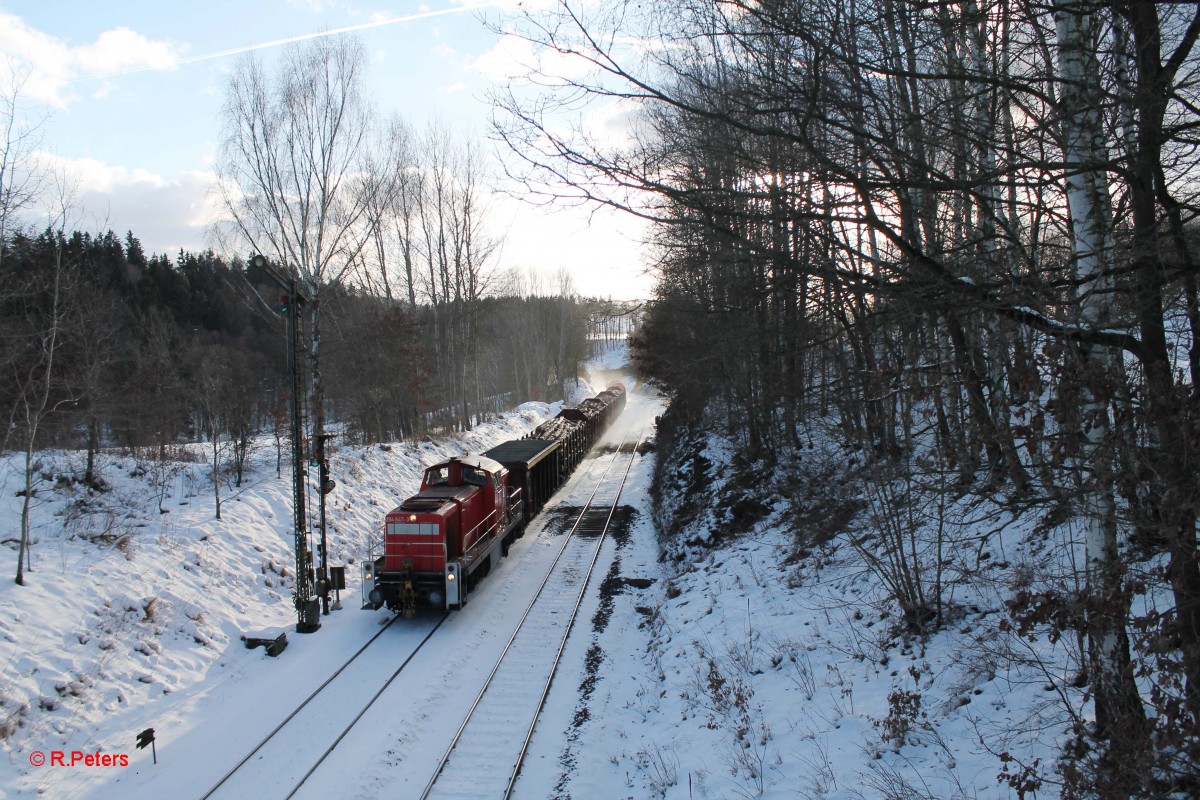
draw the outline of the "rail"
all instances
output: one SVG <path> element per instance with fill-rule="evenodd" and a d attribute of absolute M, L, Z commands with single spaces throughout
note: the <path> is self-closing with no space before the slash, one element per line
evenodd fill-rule
<path fill-rule="evenodd" d="M 258 753 L 282 731 L 317 697 L 323 692 L 357 659 L 391 627 L 399 617 L 393 617 L 333 673 L 308 696 L 213 785 L 199 800 L 209 800 Z M 358 714 L 354 719 L 329 747 L 313 767 L 303 777 L 286 797 L 291 798 L 351 729 L 428 641 L 449 616 L 445 614 L 437 622 Z"/>
<path fill-rule="evenodd" d="M 449 618 L 449 614 L 444 614 L 403 662 L 396 669 L 391 675 L 341 732 L 286 796 L 285 800 L 291 800 L 304 784 L 321 765 L 387 689 L 395 680 L 442 624 Z"/>
<path fill-rule="evenodd" d="M 583 509 L 569 531 L 548 570 L 488 675 L 420 796 L 421 800 L 428 800 L 480 705 L 543 594 L 555 574 L 556 568 L 580 527 L 616 461 L 608 466 L 588 498 Z M 597 541 L 573 607 L 565 631 L 550 668 L 549 676 L 537 701 L 532 722 L 526 733 L 505 790 L 504 798 L 509 798 L 521 768 L 538 719 L 544 707 L 549 691 L 587 590 L 597 560 L 604 543 L 606 534 L 635 458 L 630 458 L 605 520 L 604 529 Z M 631 449 L 634 457 L 642 437 L 640 432 Z"/>

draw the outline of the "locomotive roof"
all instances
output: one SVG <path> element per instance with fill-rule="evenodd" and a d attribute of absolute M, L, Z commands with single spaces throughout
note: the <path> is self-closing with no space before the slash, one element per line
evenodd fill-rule
<path fill-rule="evenodd" d="M 538 439 L 521 439 L 504 442 L 488 450 L 485 454 L 488 457 L 504 463 L 513 463 L 531 467 L 553 452 L 560 445 L 557 441 Z"/>
<path fill-rule="evenodd" d="M 429 490 L 421 494 L 408 498 L 392 510 L 389 515 L 401 513 L 405 514 L 416 513 L 433 514 L 451 510 L 456 507 L 451 501 L 453 498 L 461 496 L 465 498 L 470 492 L 464 491 L 464 487 L 438 487 L 438 490 Z"/>
<path fill-rule="evenodd" d="M 426 468 L 426 470 L 441 466 L 445 466 L 453 462 L 459 463 L 476 468 L 491 473 L 501 472 L 505 468 L 502 464 L 495 460 L 486 456 L 474 454 L 470 454 L 457 457 L 453 457 L 447 460 Z"/>

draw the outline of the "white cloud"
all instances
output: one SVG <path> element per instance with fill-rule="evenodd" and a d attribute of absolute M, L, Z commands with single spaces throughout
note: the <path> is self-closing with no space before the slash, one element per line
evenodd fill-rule
<path fill-rule="evenodd" d="M 108 192 L 141 184 L 156 187 L 162 187 L 167 183 L 161 176 L 140 168 L 130 169 L 122 166 L 110 165 L 93 158 L 67 158 L 51 153 L 39 152 L 34 155 L 45 167 L 55 174 L 63 175 L 82 192 Z"/>
<path fill-rule="evenodd" d="M 525 38 L 510 33 L 501 36 L 495 45 L 476 59 L 471 66 L 492 81 L 501 82 L 525 78 L 538 73 L 546 78 L 572 80 L 581 78 L 594 70 L 594 66 L 582 57 L 547 48 L 537 48 Z"/>
<path fill-rule="evenodd" d="M 643 107 L 640 102 L 630 99 L 616 99 L 591 108 L 585 116 L 582 123 L 590 141 L 595 145 L 602 148 L 617 148 L 626 147 L 634 143 L 636 128 L 640 120 Z"/>
<path fill-rule="evenodd" d="M 219 199 L 213 189 L 218 178 L 211 170 L 187 170 L 169 178 L 142 168 L 108 164 L 93 158 L 72 159 L 45 153 L 38 153 L 41 162 L 55 173 L 63 176 L 67 185 L 75 188 L 74 202 L 82 218 L 81 227 L 97 230 L 111 229 L 119 233 L 130 231 L 141 241 L 146 251 L 174 256 L 181 248 L 190 251 L 207 247 L 210 225 L 224 217 Z"/>
<path fill-rule="evenodd" d="M 76 62 L 83 72 L 95 75 L 108 75 L 132 69 L 166 69 L 177 63 L 176 49 L 170 44 L 153 41 L 127 28 L 122 27 L 103 32 L 94 43 L 73 48 L 71 52 Z"/>
<path fill-rule="evenodd" d="M 514 36 L 506 34 L 491 48 L 478 57 L 472 66 L 487 78 L 499 82 L 523 77 L 531 73 L 536 65 L 536 60 L 531 44 Z"/>
<path fill-rule="evenodd" d="M 91 43 L 74 46 L 29 26 L 21 18 L 14 15 L 0 13 L 0 57 L 15 74 L 27 74 L 28 78 L 22 88 L 22 94 L 31 99 L 63 108 L 78 97 L 70 85 L 75 81 L 86 78 L 103 78 L 138 70 L 171 68 L 177 64 L 184 48 L 165 42 L 154 41 L 126 27 L 119 27 L 102 33 Z M 103 86 L 98 91 L 102 94 L 109 89 Z"/>

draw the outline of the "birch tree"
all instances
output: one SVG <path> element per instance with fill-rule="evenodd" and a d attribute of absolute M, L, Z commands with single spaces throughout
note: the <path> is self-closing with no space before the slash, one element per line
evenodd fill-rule
<path fill-rule="evenodd" d="M 457 139 L 436 122 L 426 132 L 418 158 L 422 174 L 417 234 L 422 267 L 418 284 L 433 313 L 435 352 L 445 407 L 454 409 L 453 418 L 456 426 L 471 427 L 472 408 L 478 407 L 480 385 L 476 339 L 479 329 L 480 302 L 490 289 L 493 278 L 492 263 L 501 241 L 492 235 L 487 224 L 486 175 L 478 145 Z"/>
<path fill-rule="evenodd" d="M 418 273 L 418 221 L 425 178 L 418 164 L 415 137 L 407 124 L 398 117 L 392 119 L 387 129 L 369 155 L 364 190 L 367 229 L 370 234 L 370 244 L 363 253 L 363 282 L 369 291 L 390 301 L 406 301 L 410 309 L 415 308 Z"/>
<path fill-rule="evenodd" d="M 1128 609 L 1118 537 L 1112 454 L 1111 391 L 1105 390 L 1119 370 L 1114 352 L 1080 342 L 1077 347 L 1083 401 L 1079 414 L 1083 427 L 1078 462 L 1081 479 L 1080 503 L 1085 534 L 1089 652 L 1098 736 L 1128 749 L 1112 761 L 1114 765 L 1144 748 L 1145 714 L 1133 677 L 1125 621 Z M 1101 113 L 1102 93 L 1099 86 L 1098 25 L 1091 9 L 1071 0 L 1065 0 L 1055 5 L 1065 194 L 1070 217 L 1070 239 L 1079 323 L 1092 331 L 1114 327 L 1112 260 L 1113 248 L 1112 213 L 1105 165 L 1108 161 Z"/>
<path fill-rule="evenodd" d="M 21 92 L 27 76 L 15 71 L 10 71 L 7 83 L 0 95 L 0 243 L 7 243 L 13 223 L 21 212 L 35 203 L 44 185 L 45 173 L 35 156 L 40 140 L 40 121 L 30 119 L 21 106 Z"/>
<path fill-rule="evenodd" d="M 240 62 L 227 82 L 223 118 L 223 143 L 218 169 L 221 198 L 236 237 L 273 260 L 300 280 L 309 300 L 305 310 L 309 321 L 314 435 L 324 431 L 324 387 L 321 368 L 321 290 L 325 286 L 342 282 L 371 239 L 368 212 L 375 182 L 364 180 L 374 111 L 362 93 L 366 55 L 359 40 L 339 34 L 287 47 L 276 70 L 271 74 L 253 53 Z M 390 175 L 389 168 L 375 164 L 377 174 Z"/>
<path fill-rule="evenodd" d="M 69 321 L 76 310 L 79 299 L 73 296 L 74 281 L 73 264 L 67 253 L 66 226 L 72 210 L 74 189 L 61 179 L 55 202 L 48 215 L 53 223 L 33 245 L 38 256 L 33 270 L 19 288 L 21 314 L 15 333 L 15 350 L 5 362 L 16 395 L 10 424 L 17 432 L 23 453 L 24 463 L 19 545 L 15 583 L 24 586 L 26 571 L 32 568 L 30 549 L 31 517 L 36 488 L 34 483 L 39 434 L 48 417 L 63 405 L 76 399 L 64 382 L 61 352 L 73 328 Z"/>
<path fill-rule="evenodd" d="M 221 347 L 212 345 L 205 346 L 193 340 L 188 355 L 191 362 L 191 392 L 197 407 L 199 427 L 209 441 L 209 456 L 211 460 L 210 478 L 213 490 L 214 518 L 221 521 L 221 490 L 222 474 L 226 453 L 233 445 L 233 441 L 225 441 L 224 437 L 229 429 L 227 416 L 228 398 L 236 390 L 232 383 L 231 354 Z"/>

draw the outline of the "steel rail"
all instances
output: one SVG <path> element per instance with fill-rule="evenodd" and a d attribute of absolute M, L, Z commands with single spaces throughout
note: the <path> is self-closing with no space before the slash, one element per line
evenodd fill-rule
<path fill-rule="evenodd" d="M 533 597 L 522 614 L 521 618 L 506 644 L 446 750 L 420 796 L 420 800 L 427 800 L 432 789 L 445 767 L 471 719 L 513 644 L 545 588 L 553 575 L 554 571 L 591 506 L 594 498 L 599 491 L 612 468 L 611 462 L 594 487 L 579 515 L 564 539 L 563 543 Z"/>
<path fill-rule="evenodd" d="M 609 511 L 595 551 L 593 555 L 561 642 L 557 651 L 534 714 L 503 795 L 504 800 L 510 800 L 538 722 L 547 701 L 551 687 L 584 598 L 610 526 L 636 456 L 644 431 L 644 427 L 639 433 L 632 450 L 631 456 Z"/>
<path fill-rule="evenodd" d="M 331 675 L 322 683 L 297 707 L 272 730 L 246 755 L 239 761 L 214 785 L 199 799 L 208 800 L 235 774 L 303 710 L 314 699 L 380 637 L 400 617 L 394 616 Z M 417 649 L 424 644 L 424 639 Z"/>
<path fill-rule="evenodd" d="M 450 614 L 446 613 L 430 630 L 417 646 L 392 674 L 325 751 L 286 796 L 285 800 L 290 800 L 333 751 L 386 690 L 443 623 L 449 618 Z"/>
<path fill-rule="evenodd" d="M 554 574 L 556 568 L 592 506 L 595 497 L 604 484 L 615 463 L 615 458 L 597 482 L 580 513 L 564 539 L 563 543 L 512 633 L 446 750 L 420 796 L 420 800 L 427 800 L 485 695 L 513 645 Z M 624 485 L 624 477 L 607 519 L 610 520 Z M 605 537 L 601 536 L 592 559 L 593 567 Z M 580 598 L 572 614 L 572 624 L 581 602 Z M 585 577 L 580 597 L 586 593 L 587 581 Z M 590 567 L 587 578 L 592 572 Z M 558 662 L 556 657 L 555 668 Z"/>

